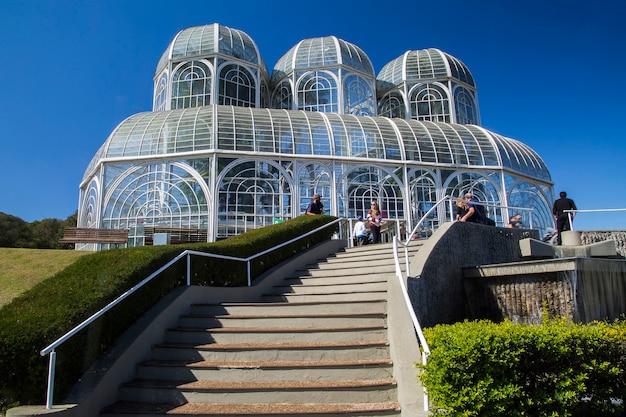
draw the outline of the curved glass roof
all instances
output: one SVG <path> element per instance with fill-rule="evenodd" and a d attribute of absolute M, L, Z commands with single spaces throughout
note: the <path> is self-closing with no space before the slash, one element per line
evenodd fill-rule
<path fill-rule="evenodd" d="M 461 81 L 466 84 L 475 87 L 474 79 L 466 65 L 456 58 L 438 49 L 431 48 L 429 49 L 407 51 L 401 56 L 390 62 L 383 67 L 377 76 L 377 80 L 388 84 L 397 85 L 405 81 L 411 81 L 454 78 Z"/>
<path fill-rule="evenodd" d="M 375 76 L 372 63 L 364 51 L 355 45 L 333 36 L 314 38 L 306 39 L 301 41 L 280 58 L 274 67 L 272 75 L 272 81 L 279 79 L 297 69 L 307 69 L 331 66 L 343 65 L 368 75 Z"/>
<path fill-rule="evenodd" d="M 203 106 L 169 111 L 139 113 L 128 118 L 117 127 L 96 154 L 86 170 L 84 179 L 88 178 L 103 159 L 137 159 L 169 156 L 179 158 L 214 150 L 256 152 L 280 156 L 291 155 L 301 157 L 331 156 L 339 159 L 393 161 L 444 167 L 492 169 L 505 168 L 540 180 L 550 180 L 548 169 L 538 154 L 526 145 L 518 141 L 498 135 L 478 126 L 431 122 L 380 117 L 366 117 L 329 113 L 294 111 L 226 106 Z"/>
<path fill-rule="evenodd" d="M 192 27 L 183 30 L 177 34 L 160 59 L 156 69 L 157 76 L 163 69 L 169 60 L 179 60 L 190 57 L 201 56 L 218 53 L 236 58 L 251 63 L 259 65 L 265 68 L 260 52 L 251 37 L 244 32 L 214 23 L 209 25 Z"/>

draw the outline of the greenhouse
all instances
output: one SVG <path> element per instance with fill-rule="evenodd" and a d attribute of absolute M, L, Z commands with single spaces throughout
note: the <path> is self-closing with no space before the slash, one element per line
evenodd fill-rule
<path fill-rule="evenodd" d="M 182 30 L 172 41 L 158 63 L 154 79 L 154 111 L 133 115 L 119 124 L 91 160 L 80 186 L 79 227 L 115 229 L 129 229 L 129 246 L 153 244 L 157 231 L 169 231 L 188 241 L 213 241 L 302 214 L 314 194 L 321 194 L 326 214 L 352 219 L 365 213 L 372 200 L 380 203 L 386 223 L 396 230 L 411 230 L 439 200 L 471 191 L 487 206 L 491 217 L 501 224 L 511 210 L 521 211 L 525 223 L 540 229 L 551 226 L 552 182 L 546 165 L 535 151 L 518 141 L 481 128 L 475 82 L 468 68 L 459 60 L 437 49 L 409 51 L 383 67 L 377 77 L 368 56 L 358 47 L 333 36 L 303 40 L 286 53 L 274 66 L 271 77 L 253 40 L 241 31 L 214 24 Z M 431 213 L 424 225 L 431 228 L 452 218 L 445 203 Z M 87 244 L 76 247 L 95 250 L 106 245 Z"/>

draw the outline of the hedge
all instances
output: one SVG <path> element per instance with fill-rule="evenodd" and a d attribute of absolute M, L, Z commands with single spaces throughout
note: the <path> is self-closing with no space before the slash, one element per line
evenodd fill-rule
<path fill-rule="evenodd" d="M 424 331 L 431 350 L 427 365 L 416 364 L 422 369 L 420 378 L 429 395 L 434 415 L 471 417 L 510 416 L 624 416 L 624 400 L 626 396 L 626 324 L 621 321 L 610 323 L 575 324 L 562 319 L 554 319 L 537 326 L 513 324 L 510 320 L 498 324 L 486 321 L 466 322 L 450 325 L 439 325 Z"/>

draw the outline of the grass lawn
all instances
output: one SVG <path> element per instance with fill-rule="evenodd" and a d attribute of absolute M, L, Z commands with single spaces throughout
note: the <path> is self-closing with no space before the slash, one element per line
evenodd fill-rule
<path fill-rule="evenodd" d="M 92 253 L 88 251 L 62 250 L 32 249 L 10 248 L 0 248 L 0 307 L 8 303 L 13 299 L 41 281 L 53 275 L 72 263 L 81 256 Z"/>

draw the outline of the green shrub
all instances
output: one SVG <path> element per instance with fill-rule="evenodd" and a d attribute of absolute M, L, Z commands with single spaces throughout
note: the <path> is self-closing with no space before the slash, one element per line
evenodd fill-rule
<path fill-rule="evenodd" d="M 418 365 L 422 370 L 420 378 L 429 395 L 434 415 L 459 416 L 593 416 L 623 416 L 626 393 L 626 324 L 622 322 L 611 323 L 575 324 L 561 320 L 551 320 L 540 326 L 517 325 L 508 321 L 498 324 L 486 321 L 441 325 L 424 330 L 431 349 L 431 354 L 426 366 Z"/>
<path fill-rule="evenodd" d="M 83 256 L 74 263 L 52 277 L 43 281 L 0 309 L 0 408 L 12 403 L 31 404 L 43 404 L 45 400 L 48 357 L 42 358 L 38 352 L 187 249 L 245 258 L 303 234 L 335 219 L 330 216 L 300 216 L 292 220 L 258 229 L 219 242 L 112 249 Z M 161 274 L 58 348 L 55 385 L 55 401 L 62 399 L 77 380 L 89 367 L 99 355 L 108 349 L 123 332 L 163 296 L 186 282 L 186 263 L 182 260 Z M 239 286 L 247 285 L 246 263 L 194 256 L 191 262 L 192 285 Z M 273 266 L 309 247 L 330 238 L 337 228 L 329 227 L 317 233 L 291 244 L 280 250 L 261 256 L 251 263 L 251 277 L 256 277 Z"/>

